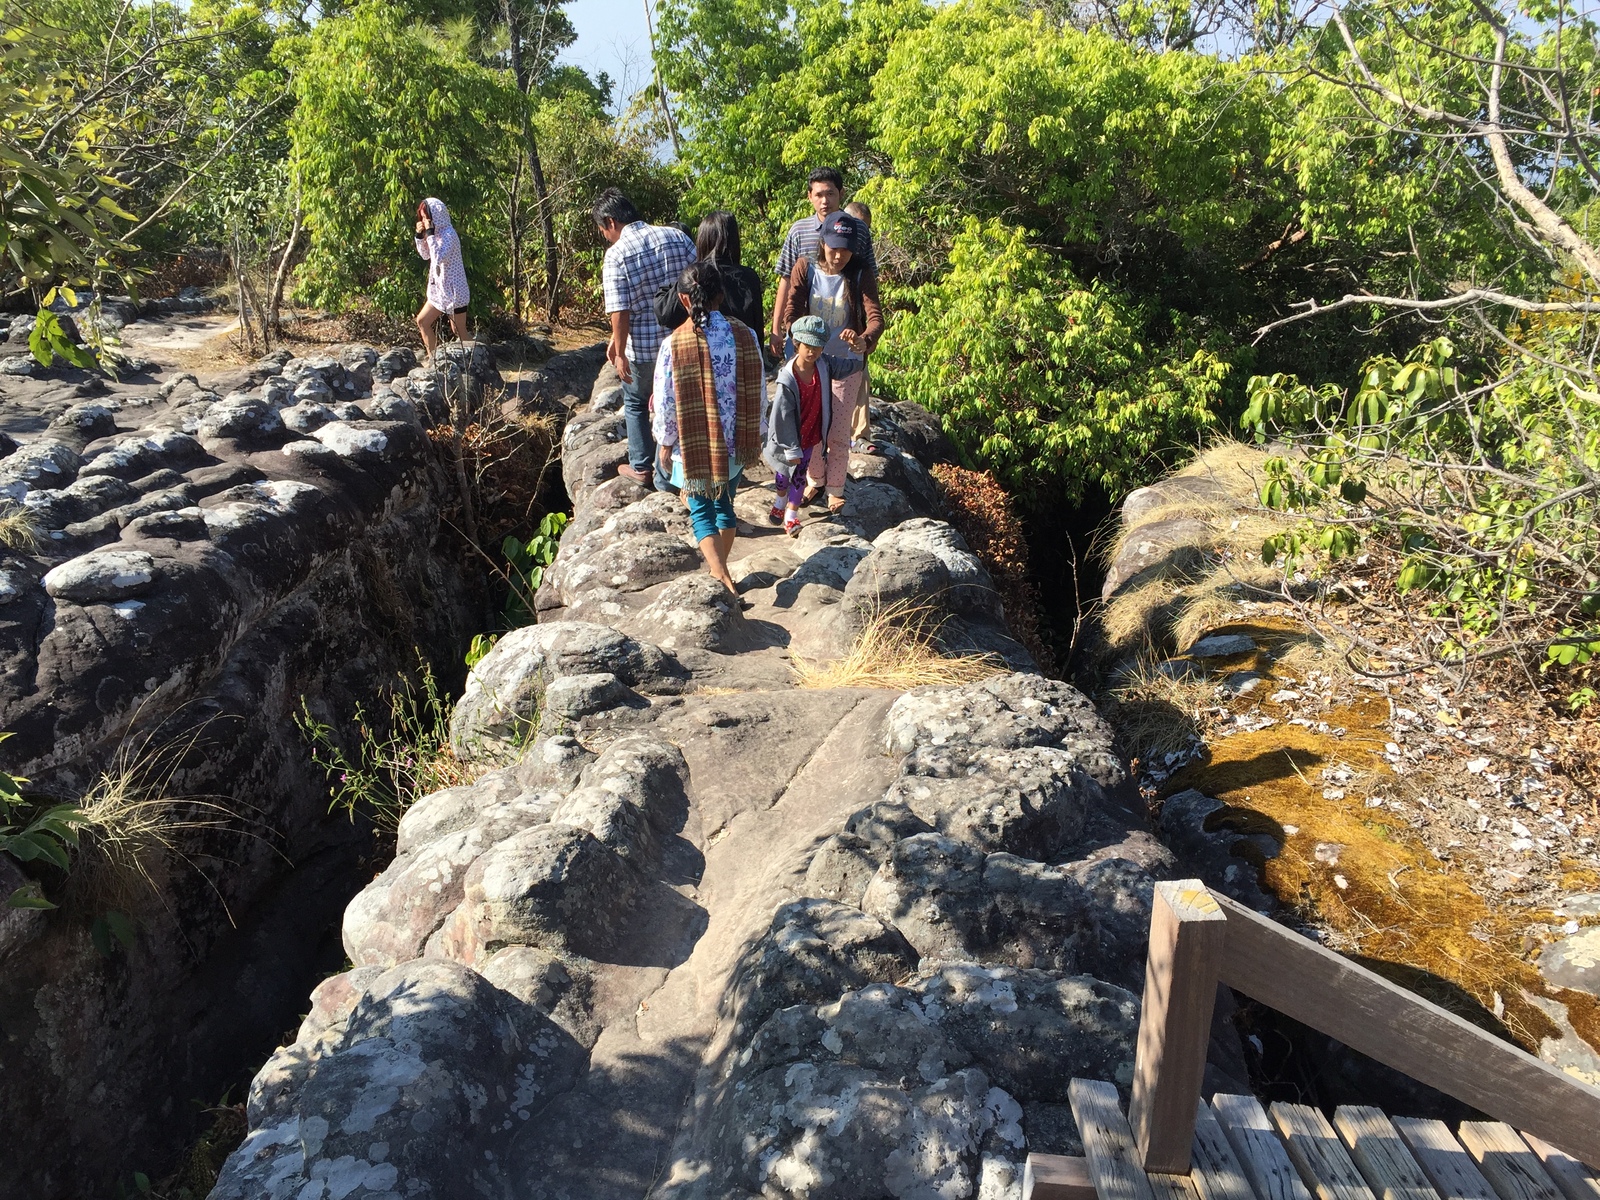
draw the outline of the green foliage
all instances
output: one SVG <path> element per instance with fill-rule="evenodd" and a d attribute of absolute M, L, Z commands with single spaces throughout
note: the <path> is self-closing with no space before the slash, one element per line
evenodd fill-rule
<path fill-rule="evenodd" d="M 371 714 L 358 703 L 352 717 L 355 735 L 349 750 L 334 728 L 314 717 L 304 696 L 295 719 L 309 745 L 313 764 L 327 774 L 330 784 L 330 811 L 341 810 L 353 821 L 358 814 L 391 835 L 411 803 L 432 792 L 471 781 L 475 773 L 455 758 L 450 749 L 450 703 L 427 664 L 422 664 L 416 682 L 402 676 L 388 691 L 382 712 Z"/>
<path fill-rule="evenodd" d="M 1559 319 L 1530 326 L 1480 387 L 1464 387 L 1448 337 L 1419 345 L 1404 361 L 1381 355 L 1368 362 L 1351 390 L 1317 388 L 1315 403 L 1307 405 L 1308 388 L 1292 377 L 1251 380 L 1253 428 L 1290 440 L 1297 452 L 1266 461 L 1261 499 L 1267 508 L 1304 514 L 1298 525 L 1267 540 L 1262 556 L 1310 572 L 1373 545 L 1395 563 L 1391 584 L 1397 596 L 1421 596 L 1425 611 L 1444 624 L 1431 651 L 1445 661 L 1464 662 L 1490 655 L 1539 651 L 1543 669 L 1585 669 L 1600 643 L 1600 538 L 1596 480 L 1600 475 L 1600 394 L 1575 351 L 1584 336 L 1581 322 Z"/>
<path fill-rule="evenodd" d="M 123 131 L 105 119 L 86 119 L 68 126 L 65 117 L 79 105 L 84 80 L 55 61 L 64 40 L 61 32 L 26 21 L 0 32 L 0 297 L 30 290 L 36 294 L 49 285 L 92 283 L 109 267 L 107 255 L 126 246 L 117 236 L 122 222 L 135 219 L 117 201 L 127 186 L 113 174 L 119 165 L 113 148 Z"/>
<path fill-rule="evenodd" d="M 875 361 L 875 378 L 887 392 L 918 400 L 945 418 L 946 428 L 963 452 L 1024 496 L 1055 482 L 1074 500 L 1088 483 L 1114 490 L 1150 471 L 1157 453 L 1193 439 L 1216 421 L 1215 408 L 1229 365 L 1176 314 L 1165 314 L 1174 332 L 1167 346 L 1153 348 L 1143 337 L 1154 315 L 1104 283 L 1081 284 L 1059 261 L 995 219 L 983 225 L 973 220 L 951 247 L 948 274 L 902 297 L 908 309 L 891 328 Z"/>
<path fill-rule="evenodd" d="M 48 308 L 59 292 L 74 307 L 77 302 L 75 293 L 69 288 L 64 287 L 51 289 L 45 296 L 43 303 L 35 318 L 35 323 L 29 337 L 29 349 L 35 360 L 42 366 L 49 367 L 57 356 L 82 368 L 92 367 L 95 363 L 93 355 L 79 348 L 67 336 L 59 317 Z"/>
<path fill-rule="evenodd" d="M 502 551 L 507 560 L 510 589 L 503 616 L 507 628 L 516 628 L 534 622 L 533 596 L 541 584 L 545 568 L 555 561 L 559 548 L 559 541 L 571 518 L 563 512 L 552 512 L 543 517 L 535 534 L 526 543 L 513 536 L 507 536 L 502 543 Z"/>
<path fill-rule="evenodd" d="M 369 295 L 380 310 L 397 316 L 419 306 L 421 271 L 413 243 L 416 206 L 425 195 L 443 199 L 461 236 L 469 284 L 482 300 L 498 299 L 503 290 L 492 272 L 495 227 L 486 189 L 509 169 L 520 95 L 506 74 L 484 68 L 409 27 L 394 6 L 366 0 L 347 15 L 320 21 L 295 72 L 297 105 L 289 127 L 308 222 L 316 240 L 299 277 L 302 292 L 311 303 L 337 308 L 357 296 Z"/>
<path fill-rule="evenodd" d="M 470 669 L 476 666 L 493 649 L 499 638 L 498 634 L 480 634 L 474 635 L 464 658 L 465 665 Z"/>
<path fill-rule="evenodd" d="M 20 788 L 28 780 L 0 771 L 0 851 L 20 863 L 43 862 L 62 870 L 69 867 L 69 850 L 78 844 L 79 832 L 86 823 L 83 811 L 73 805 L 38 806 L 23 798 Z M 45 909 L 54 908 L 37 884 L 27 884 L 17 889 L 8 897 L 7 904 L 15 908 Z M 12 734 L 0 733 L 1 742 Z"/>

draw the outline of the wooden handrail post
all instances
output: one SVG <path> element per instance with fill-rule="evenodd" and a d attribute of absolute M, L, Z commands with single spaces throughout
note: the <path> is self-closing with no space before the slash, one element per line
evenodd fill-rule
<path fill-rule="evenodd" d="M 1146 1171 L 1187 1175 L 1191 1168 L 1194 1124 L 1208 1047 L 1215 995 L 1225 949 L 1227 916 L 1209 890 L 1198 879 L 1157 883 L 1153 903 L 1146 976 L 1131 1098 L 1128 1115 L 1141 1165 Z"/>

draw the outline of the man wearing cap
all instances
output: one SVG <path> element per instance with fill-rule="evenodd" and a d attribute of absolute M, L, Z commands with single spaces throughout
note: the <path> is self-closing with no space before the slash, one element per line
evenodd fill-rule
<path fill-rule="evenodd" d="M 835 168 L 823 167 L 813 170 L 808 178 L 807 197 L 813 209 L 813 214 L 795 221 L 787 232 L 777 264 L 778 283 L 773 313 L 770 347 L 773 356 L 781 358 L 784 352 L 784 328 L 780 321 L 785 310 L 790 277 L 796 261 L 804 257 L 815 262 L 820 252 L 822 226 L 829 217 L 841 210 L 843 180 Z M 875 273 L 876 265 L 870 232 L 864 227 L 859 227 L 851 249 L 858 262 Z"/>

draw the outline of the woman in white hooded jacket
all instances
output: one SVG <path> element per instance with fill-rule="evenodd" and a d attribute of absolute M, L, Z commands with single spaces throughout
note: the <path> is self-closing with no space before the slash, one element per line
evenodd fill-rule
<path fill-rule="evenodd" d="M 418 204 L 415 243 L 418 254 L 430 263 L 427 286 L 427 301 L 417 315 L 416 322 L 424 342 L 426 354 L 430 359 L 438 343 L 436 324 L 440 316 L 448 316 L 455 336 L 462 341 L 467 340 L 466 308 L 469 302 L 469 290 L 463 262 L 460 240 L 452 225 L 447 208 L 439 199 L 430 197 Z"/>

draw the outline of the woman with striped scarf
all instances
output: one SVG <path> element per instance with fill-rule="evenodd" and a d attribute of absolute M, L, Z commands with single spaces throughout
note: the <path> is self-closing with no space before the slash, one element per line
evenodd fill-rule
<path fill-rule="evenodd" d="M 756 334 L 740 322 L 728 320 L 717 308 L 722 299 L 722 282 L 715 263 L 696 263 L 682 272 L 677 283 L 679 298 L 691 316 L 662 343 L 656 366 L 653 426 L 662 472 L 679 488 L 689 510 L 694 535 L 712 576 L 736 593 L 727 563 L 738 528 L 732 502 L 745 466 L 758 460 L 762 438 L 761 422 L 765 385 L 763 363 Z"/>

